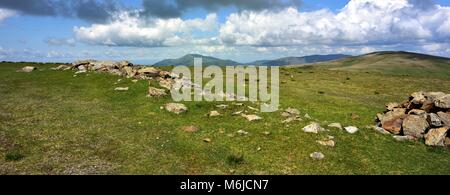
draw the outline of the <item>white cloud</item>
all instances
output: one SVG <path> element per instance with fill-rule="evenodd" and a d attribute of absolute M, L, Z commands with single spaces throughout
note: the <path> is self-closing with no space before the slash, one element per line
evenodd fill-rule
<path fill-rule="evenodd" d="M 1 9 L 0 7 L 0 22 L 1 22 L 6 19 L 15 15 L 15 13 L 16 12 L 12 11 L 5 9 Z"/>
<path fill-rule="evenodd" d="M 165 19 L 153 19 L 148 22 L 132 13 L 124 12 L 119 14 L 116 20 L 108 24 L 94 24 L 89 27 L 75 27 L 74 30 L 77 39 L 90 44 L 113 46 L 127 46 L 150 47 L 173 46 L 180 45 L 190 41 L 193 39 L 192 32 L 197 31 L 212 31 L 217 29 L 217 14 L 209 14 L 203 19 L 197 19 L 183 20 L 179 18 Z"/>
<path fill-rule="evenodd" d="M 326 9 L 308 12 L 300 12 L 292 7 L 278 12 L 266 11 L 259 12 L 247 11 L 231 14 L 220 28 L 220 39 L 226 43 L 236 45 L 271 46 L 310 45 L 384 45 L 403 43 L 422 42 L 441 40 L 448 40 L 450 36 L 450 7 L 444 7 L 437 5 L 430 5 L 426 7 L 414 4 L 406 0 L 351 0 L 344 8 L 336 13 Z"/>

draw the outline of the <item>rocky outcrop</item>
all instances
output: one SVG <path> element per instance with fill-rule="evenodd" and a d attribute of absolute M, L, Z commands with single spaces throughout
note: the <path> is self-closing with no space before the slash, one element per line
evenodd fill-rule
<path fill-rule="evenodd" d="M 378 127 L 395 135 L 394 138 L 397 140 L 417 140 L 423 138 L 425 139 L 425 144 L 431 146 L 450 146 L 446 140 L 450 139 L 448 135 L 450 124 L 450 94 L 446 94 L 442 92 L 415 92 L 410 95 L 408 100 L 402 103 L 390 103 L 386 104 L 386 111 L 382 113 L 377 114 L 377 118 L 376 122 Z"/>

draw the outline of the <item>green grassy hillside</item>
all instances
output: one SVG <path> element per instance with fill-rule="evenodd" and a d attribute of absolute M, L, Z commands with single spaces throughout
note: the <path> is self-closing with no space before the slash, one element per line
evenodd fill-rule
<path fill-rule="evenodd" d="M 344 66 L 329 70 L 311 67 L 281 69 L 281 108 L 293 107 L 299 109 L 303 115 L 307 113 L 324 126 L 332 122 L 358 126 L 361 130 L 354 134 L 349 134 L 344 131 L 336 130 L 318 134 L 309 134 L 300 130 L 312 120 L 282 124 L 281 112 L 259 114 L 264 120 L 250 122 L 239 116 L 232 116 L 233 112 L 241 110 L 246 107 L 230 105 L 228 109 L 222 110 L 215 107 L 219 102 L 185 102 L 189 110 L 186 114 L 176 115 L 160 109 L 162 105 L 171 101 L 170 97 L 155 99 L 146 97 L 148 84 L 145 80 L 134 83 L 127 79 L 103 73 L 81 74 L 75 77 L 73 71 L 53 71 L 50 64 L 32 64 L 40 69 L 29 74 L 15 71 L 30 63 L 0 63 L 0 174 L 213 174 L 450 174 L 450 149 L 426 147 L 422 142 L 398 142 L 388 135 L 383 135 L 362 127 L 371 124 L 377 112 L 383 111 L 385 102 L 405 100 L 410 92 L 421 90 L 450 92 L 450 77 L 442 77 L 391 75 L 375 72 L 346 71 Z M 329 135 L 335 136 L 336 146 L 332 148 L 319 145 L 315 142 Z M 325 155 L 325 159 L 320 161 L 311 159 L 308 154 L 318 151 Z M 182 127 L 195 124 L 200 130 L 192 134 L 184 131 Z M 204 115 L 213 110 L 218 110 L 223 116 L 211 118 Z M 114 91 L 114 87 L 130 87 L 129 91 L 122 92 Z M 247 131 L 249 135 L 238 135 L 237 130 Z M 360 119 L 351 119 L 352 112 L 359 115 Z M 208 137 L 212 142 L 203 142 Z M 430 66 L 441 67 L 430 62 Z M 244 103 L 254 107 L 258 105 Z"/>
<path fill-rule="evenodd" d="M 330 62 L 326 62 L 314 64 L 328 69 L 335 70 L 360 71 L 380 72 L 381 73 L 397 75 L 414 75 L 436 77 L 436 76 L 443 77 L 450 77 L 450 59 L 446 58 L 415 53 L 405 52 L 376 52 L 359 56 L 345 58 L 343 59 Z"/>

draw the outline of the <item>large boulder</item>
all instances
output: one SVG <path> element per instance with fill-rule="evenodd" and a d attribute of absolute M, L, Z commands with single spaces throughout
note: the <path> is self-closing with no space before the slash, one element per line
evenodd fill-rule
<path fill-rule="evenodd" d="M 429 113 L 427 116 L 427 120 L 430 125 L 434 127 L 439 127 L 443 126 L 443 125 L 442 121 L 437 114 L 433 113 Z"/>
<path fill-rule="evenodd" d="M 378 118 L 382 124 L 386 122 L 395 120 L 399 118 L 404 118 L 406 115 L 406 109 L 404 108 L 396 108 L 391 111 L 390 111 L 383 115 L 384 114 L 380 114 L 379 113 Z"/>
<path fill-rule="evenodd" d="M 447 126 L 439 128 L 431 129 L 430 129 L 428 133 L 425 136 L 425 144 L 431 146 L 445 146 L 445 141 L 447 133 L 449 127 Z"/>
<path fill-rule="evenodd" d="M 412 115 L 408 115 L 403 121 L 402 128 L 403 126 L 403 131 L 404 135 L 409 135 L 418 138 L 422 138 L 423 136 L 423 134 L 429 126 L 425 116 Z"/>
<path fill-rule="evenodd" d="M 415 92 L 410 95 L 411 96 L 410 98 L 412 103 L 417 104 L 422 104 L 428 99 L 424 96 L 426 95 L 422 92 Z"/>
<path fill-rule="evenodd" d="M 385 129 L 385 130 L 397 135 L 401 133 L 403 120 L 404 119 L 398 118 L 390 121 L 388 121 L 382 124 L 382 128 Z"/>
<path fill-rule="evenodd" d="M 445 113 L 443 112 L 438 112 L 437 115 L 438 115 L 440 119 L 445 125 L 450 126 L 450 112 Z"/>
<path fill-rule="evenodd" d="M 424 94 L 429 101 L 433 102 L 437 99 L 441 97 L 446 95 L 445 93 L 441 92 L 428 92 L 424 93 Z"/>
<path fill-rule="evenodd" d="M 381 124 L 383 128 L 384 129 L 394 134 L 400 134 L 402 127 L 403 120 L 406 116 L 405 111 L 406 113 L 406 109 L 402 108 L 396 108 L 391 111 L 390 111 L 383 115 L 381 114 L 378 115 L 378 119 L 379 119 Z"/>
<path fill-rule="evenodd" d="M 450 94 L 447 94 L 447 95 L 436 98 L 436 100 L 434 102 L 435 106 L 439 108 L 449 109 L 450 107 Z"/>

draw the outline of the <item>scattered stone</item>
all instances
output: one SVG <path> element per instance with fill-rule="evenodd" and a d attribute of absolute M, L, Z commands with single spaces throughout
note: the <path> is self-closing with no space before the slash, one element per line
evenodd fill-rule
<path fill-rule="evenodd" d="M 233 103 L 233 105 L 238 106 L 243 106 L 245 104 L 241 103 L 235 103 L 237 102 Z"/>
<path fill-rule="evenodd" d="M 272 134 L 270 133 L 272 132 L 267 131 L 264 131 L 263 134 L 267 136 Z"/>
<path fill-rule="evenodd" d="M 237 133 L 240 135 L 247 135 L 250 134 L 246 131 L 242 130 L 238 130 Z"/>
<path fill-rule="evenodd" d="M 129 87 L 118 87 L 113 90 L 117 91 L 128 91 L 129 89 Z"/>
<path fill-rule="evenodd" d="M 238 111 L 231 114 L 233 115 L 240 115 L 245 111 L 241 110 L 243 111 Z"/>
<path fill-rule="evenodd" d="M 149 87 L 148 92 L 147 98 L 148 97 L 162 97 L 167 95 L 166 91 L 164 89 L 160 89 L 152 87 Z"/>
<path fill-rule="evenodd" d="M 443 126 L 443 124 L 441 120 L 438 115 L 434 113 L 431 113 L 427 115 L 427 121 L 431 126 L 435 127 L 439 127 Z"/>
<path fill-rule="evenodd" d="M 287 108 L 287 110 L 286 108 L 282 114 L 283 118 L 284 117 L 299 116 L 300 115 L 300 111 L 298 109 L 292 108 Z"/>
<path fill-rule="evenodd" d="M 209 138 L 204 138 L 203 141 L 207 143 L 210 143 L 211 141 L 211 139 Z"/>
<path fill-rule="evenodd" d="M 332 123 L 328 125 L 328 127 L 333 128 L 340 129 L 338 130 L 343 130 L 343 128 L 341 124 L 339 123 Z"/>
<path fill-rule="evenodd" d="M 134 79 L 132 80 L 131 81 L 131 82 L 136 83 L 140 80 Z"/>
<path fill-rule="evenodd" d="M 165 106 L 164 106 L 166 110 L 173 113 L 178 114 L 184 113 L 188 111 L 187 107 L 183 104 L 179 103 L 167 103 L 169 104 L 165 104 Z"/>
<path fill-rule="evenodd" d="M 245 118 L 249 121 L 252 121 L 261 120 L 262 118 L 256 115 L 251 115 L 241 114 L 241 116 Z"/>
<path fill-rule="evenodd" d="M 258 146 L 257 151 L 261 151 L 262 150 L 260 146 L 259 148 Z"/>
<path fill-rule="evenodd" d="M 228 107 L 228 105 L 222 104 L 218 105 L 216 105 L 216 108 L 223 109 L 229 108 Z"/>
<path fill-rule="evenodd" d="M 393 138 L 398 141 L 413 141 L 417 140 L 414 136 L 406 135 L 404 136 L 394 135 Z"/>
<path fill-rule="evenodd" d="M 197 132 L 199 129 L 197 126 L 189 125 L 191 126 L 185 126 L 181 127 L 182 131 L 188 132 L 191 133 Z"/>
<path fill-rule="evenodd" d="M 387 131 L 381 127 L 374 125 L 370 125 L 372 126 L 368 126 L 368 129 L 372 129 L 382 134 L 386 134 L 384 135 L 391 134 L 389 133 L 391 132 Z"/>
<path fill-rule="evenodd" d="M 446 126 L 440 128 L 430 129 L 426 135 L 425 136 L 425 144 L 429 146 L 445 146 L 445 141 L 448 129 L 450 128 Z"/>
<path fill-rule="evenodd" d="M 403 134 L 405 135 L 409 135 L 418 138 L 422 138 L 423 136 L 423 134 L 429 126 L 429 125 L 425 117 L 424 116 L 412 115 L 408 115 L 403 121 L 402 128 L 403 126 Z"/>
<path fill-rule="evenodd" d="M 360 119 L 360 116 L 355 113 L 351 113 L 351 118 L 352 120 L 356 120 Z"/>
<path fill-rule="evenodd" d="M 436 100 L 434 102 L 435 106 L 439 108 L 449 109 L 450 107 L 450 94 L 447 94 L 447 95 L 436 98 Z"/>
<path fill-rule="evenodd" d="M 301 118 L 297 116 L 298 117 L 290 117 L 282 121 L 283 124 L 289 123 L 295 121 L 303 121 L 303 119 L 301 119 Z"/>
<path fill-rule="evenodd" d="M 210 113 L 208 113 L 209 118 L 210 117 L 214 117 L 222 115 L 217 111 L 210 111 Z"/>
<path fill-rule="evenodd" d="M 50 69 L 55 70 L 65 70 L 70 67 L 66 65 L 59 65 L 58 67 L 52 68 Z"/>
<path fill-rule="evenodd" d="M 226 135 L 231 138 L 235 137 L 235 135 L 231 133 Z"/>
<path fill-rule="evenodd" d="M 315 133 L 317 134 L 319 132 L 326 131 L 325 129 L 320 126 L 321 125 L 315 122 L 311 122 L 313 123 L 310 123 L 310 125 L 304 127 L 303 130 L 304 132 L 311 133 Z"/>
<path fill-rule="evenodd" d="M 346 131 L 351 134 L 352 134 L 356 133 L 359 129 L 357 127 L 353 126 L 349 126 L 344 128 L 345 130 Z"/>
<path fill-rule="evenodd" d="M 259 109 L 249 106 L 246 107 L 249 109 L 255 111 L 259 111 Z"/>
<path fill-rule="evenodd" d="M 317 160 L 321 160 L 325 158 L 325 155 L 320 152 L 313 152 L 315 153 L 311 153 L 310 156 L 312 158 Z"/>
<path fill-rule="evenodd" d="M 311 120 L 312 118 L 307 112 L 304 116 L 304 118 Z"/>
<path fill-rule="evenodd" d="M 324 146 L 333 147 L 335 146 L 335 142 L 334 141 L 330 139 L 331 140 L 318 140 L 317 143 L 319 143 L 319 144 Z"/>

